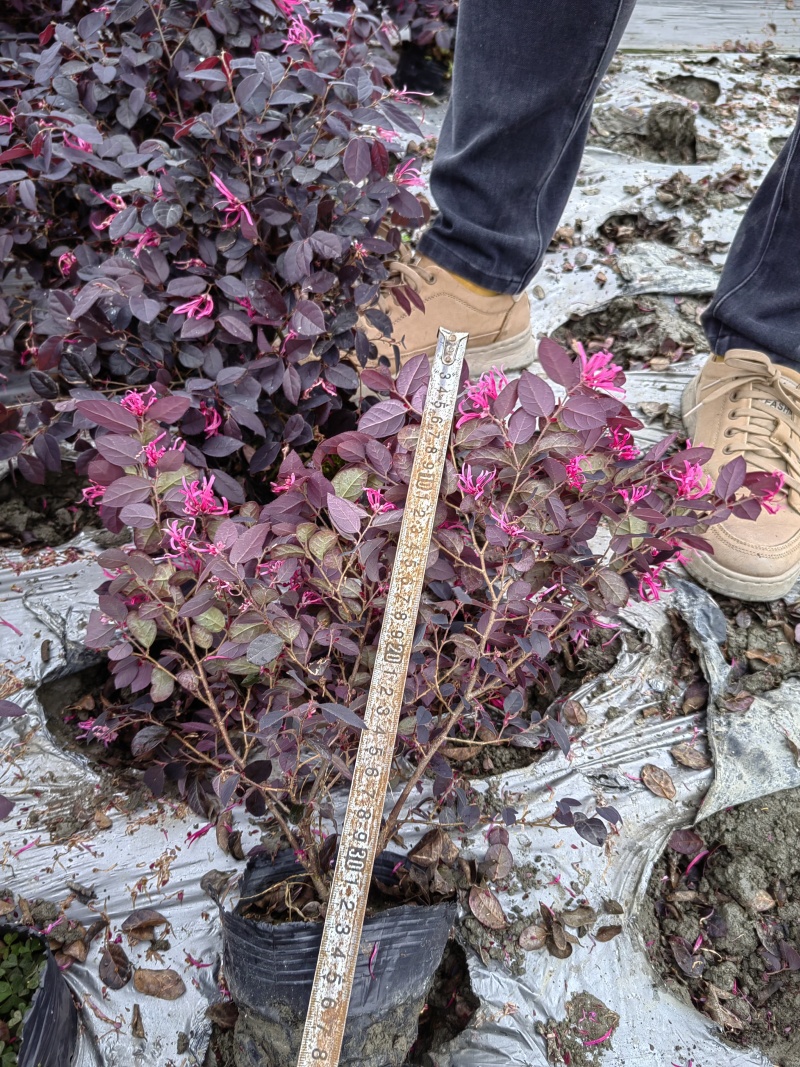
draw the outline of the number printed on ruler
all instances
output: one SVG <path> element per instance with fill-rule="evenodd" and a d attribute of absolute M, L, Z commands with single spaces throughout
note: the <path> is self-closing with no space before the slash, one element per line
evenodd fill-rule
<path fill-rule="evenodd" d="M 441 330 L 419 435 L 365 715 L 341 836 L 339 851 L 298 1065 L 303 1067 L 322 1062 L 334 1067 L 339 1057 L 359 946 L 369 884 L 379 833 L 418 610 L 467 339 L 467 335 Z"/>

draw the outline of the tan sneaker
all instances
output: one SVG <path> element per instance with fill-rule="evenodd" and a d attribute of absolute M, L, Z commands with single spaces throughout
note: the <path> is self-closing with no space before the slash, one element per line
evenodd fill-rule
<path fill-rule="evenodd" d="M 385 356 L 394 368 L 394 344 L 399 348 L 401 364 L 423 352 L 431 359 L 435 351 L 439 327 L 470 333 L 467 355 L 471 376 L 476 377 L 493 366 L 509 371 L 531 365 L 535 355 L 535 345 L 531 329 L 529 300 L 526 293 L 519 295 L 480 295 L 424 255 L 402 256 L 389 264 L 390 282 L 385 287 L 378 307 L 389 316 L 393 326 L 393 340 L 386 339 L 369 323 L 362 323 L 369 340 L 376 345 L 379 356 Z M 414 295 L 424 303 L 424 312 L 414 302 Z M 408 289 L 412 290 L 411 299 L 407 294 Z"/>
<path fill-rule="evenodd" d="M 764 510 L 755 522 L 733 517 L 708 529 L 704 536 L 714 547 L 714 555 L 699 553 L 692 556 L 686 566 L 692 576 L 709 589 L 739 599 L 762 602 L 786 596 L 800 574 L 800 373 L 772 363 L 767 356 L 754 351 L 735 349 L 720 357 L 712 358 L 686 388 L 682 402 L 684 424 L 693 444 L 714 448 L 715 454 L 704 468 L 715 480 L 720 468 L 736 456 L 742 456 L 750 469 L 785 472 L 786 480 L 780 508 L 774 516 Z"/>

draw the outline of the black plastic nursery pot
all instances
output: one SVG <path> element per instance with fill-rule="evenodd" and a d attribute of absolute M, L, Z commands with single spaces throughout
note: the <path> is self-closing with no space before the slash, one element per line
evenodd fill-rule
<path fill-rule="evenodd" d="M 454 901 L 428 907 L 405 905 L 385 910 L 365 921 L 340 1062 L 343 1067 L 400 1067 L 417 1035 L 419 1016 L 435 972 L 440 963 L 458 908 Z M 236 1067 L 296 1067 L 322 934 L 322 922 L 272 924 L 243 918 L 241 901 L 232 913 L 221 909 L 225 979 L 239 1010 L 234 1042 Z M 251 858 L 241 884 L 241 899 L 251 899 L 299 869 L 292 852 L 286 851 L 273 860 L 261 854 Z M 374 871 L 384 881 L 393 881 L 393 870 L 402 857 L 386 852 L 376 859 Z"/>
<path fill-rule="evenodd" d="M 23 1021 L 22 1037 L 17 1057 L 18 1067 L 67 1067 L 71 1064 L 77 1040 L 78 1014 L 71 992 L 44 938 L 20 926 L 9 924 L 0 924 L 0 937 L 11 931 L 22 934 L 29 938 L 35 938 L 43 943 L 45 950 L 45 964 L 42 970 L 39 985 L 33 996 L 30 1007 Z"/>

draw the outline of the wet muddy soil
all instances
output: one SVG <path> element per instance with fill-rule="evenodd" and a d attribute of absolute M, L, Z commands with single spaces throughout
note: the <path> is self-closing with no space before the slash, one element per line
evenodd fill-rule
<path fill-rule="evenodd" d="M 671 992 L 693 1004 L 722 1027 L 727 1041 L 738 1046 L 756 1046 L 778 1067 L 800 1067 L 800 790 L 787 790 L 715 815 L 692 829 L 676 831 L 654 871 L 642 913 L 642 928 L 650 958 Z"/>
<path fill-rule="evenodd" d="M 45 485 L 36 485 L 25 481 L 18 472 L 0 480 L 0 548 L 21 548 L 56 547 L 71 539 L 82 529 L 99 527 L 95 511 L 81 503 L 81 490 L 86 481 L 66 472 L 49 476 Z"/>

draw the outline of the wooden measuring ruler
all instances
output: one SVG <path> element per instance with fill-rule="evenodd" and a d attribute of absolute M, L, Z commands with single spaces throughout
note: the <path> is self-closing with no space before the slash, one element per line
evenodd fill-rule
<path fill-rule="evenodd" d="M 367 704 L 339 846 L 338 856 L 297 1067 L 336 1067 L 339 1061 L 360 943 L 370 880 L 377 846 L 423 582 L 468 335 L 440 329 L 420 430 Z"/>

